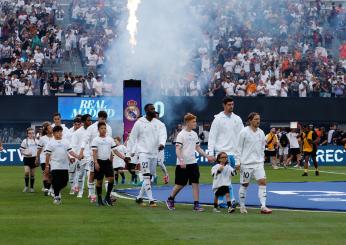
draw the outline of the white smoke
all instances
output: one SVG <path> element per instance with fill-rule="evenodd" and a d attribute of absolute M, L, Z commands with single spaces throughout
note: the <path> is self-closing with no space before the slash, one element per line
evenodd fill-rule
<path fill-rule="evenodd" d="M 137 19 L 138 17 L 136 44 L 133 51 L 129 41 L 129 35 L 126 29 L 128 15 L 125 13 L 122 18 L 121 24 L 118 28 L 118 37 L 114 42 L 113 47 L 107 51 L 109 58 L 107 66 L 110 77 L 109 79 L 117 84 L 117 90 L 120 96 L 122 92 L 122 81 L 128 79 L 137 79 L 142 80 L 143 96 L 159 97 L 163 94 L 168 95 L 173 95 L 174 91 L 182 80 L 189 72 L 193 72 L 194 67 L 191 61 L 196 54 L 200 43 L 202 39 L 202 31 L 200 18 L 196 18 L 196 10 L 191 8 L 190 0 L 142 0 L 137 9 Z"/>

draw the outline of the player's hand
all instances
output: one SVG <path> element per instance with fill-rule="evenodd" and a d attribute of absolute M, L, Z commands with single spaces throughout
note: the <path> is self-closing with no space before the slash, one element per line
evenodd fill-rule
<path fill-rule="evenodd" d="M 100 170 L 100 166 L 96 161 L 95 166 L 95 170 L 98 171 Z"/>
<path fill-rule="evenodd" d="M 80 153 L 79 156 L 78 160 L 79 159 L 80 160 L 84 158 L 84 154 L 82 153 Z"/>
<path fill-rule="evenodd" d="M 168 184 L 169 182 L 169 176 L 167 175 L 163 177 L 164 184 Z"/>
<path fill-rule="evenodd" d="M 130 163 L 131 159 L 130 157 L 125 157 L 124 160 L 126 164 Z"/>
<path fill-rule="evenodd" d="M 220 165 L 219 170 L 220 172 L 223 171 L 224 167 L 223 165 Z"/>
<path fill-rule="evenodd" d="M 209 163 L 212 163 L 216 161 L 214 160 L 216 160 L 214 156 L 208 156 L 207 158 Z"/>
<path fill-rule="evenodd" d="M 180 167 L 183 169 L 187 168 L 186 167 L 186 165 L 183 159 L 178 160 L 180 161 Z"/>
<path fill-rule="evenodd" d="M 161 151 L 166 147 L 163 145 L 161 143 L 158 149 L 160 151 Z"/>
<path fill-rule="evenodd" d="M 71 164 L 73 164 L 75 162 L 75 158 L 71 158 L 69 159 Z"/>
<path fill-rule="evenodd" d="M 39 160 L 36 156 L 35 162 L 35 166 L 39 166 Z"/>
<path fill-rule="evenodd" d="M 240 165 L 236 165 L 236 171 L 240 171 Z"/>

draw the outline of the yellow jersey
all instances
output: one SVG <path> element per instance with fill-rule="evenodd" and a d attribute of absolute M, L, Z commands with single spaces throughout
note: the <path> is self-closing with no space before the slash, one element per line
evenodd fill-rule
<path fill-rule="evenodd" d="M 276 134 L 274 134 L 270 133 L 266 135 L 266 142 L 267 146 L 266 146 L 268 151 L 273 151 L 275 150 L 275 146 L 278 144 L 278 139 Z"/>
<path fill-rule="evenodd" d="M 313 150 L 312 136 L 313 132 L 311 131 L 310 131 L 306 134 L 304 131 L 303 136 L 303 151 L 306 152 L 312 152 Z"/>

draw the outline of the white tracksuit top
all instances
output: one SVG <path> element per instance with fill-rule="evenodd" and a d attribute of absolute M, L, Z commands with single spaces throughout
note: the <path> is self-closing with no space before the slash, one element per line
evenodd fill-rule
<path fill-rule="evenodd" d="M 209 155 L 217 154 L 220 152 L 225 152 L 228 154 L 234 155 L 235 153 L 240 131 L 244 128 L 242 120 L 239 116 L 233 113 L 229 116 L 225 115 L 224 112 L 220 112 L 220 113 L 216 115 L 212 123 L 209 135 L 208 144 L 208 151 Z"/>
<path fill-rule="evenodd" d="M 235 155 L 236 165 L 239 165 L 247 167 L 254 167 L 258 165 L 263 165 L 264 163 L 265 140 L 265 134 L 259 127 L 255 133 L 248 125 L 240 132 L 237 150 Z"/>
<path fill-rule="evenodd" d="M 140 117 L 136 122 L 133 127 L 127 144 L 128 151 L 131 155 L 136 153 L 139 154 L 143 153 L 151 155 L 157 158 L 158 154 L 158 148 L 160 144 L 165 145 L 167 136 L 167 133 L 163 135 L 162 125 L 163 123 L 156 119 L 152 119 L 152 121 L 148 121 L 145 117 Z"/>

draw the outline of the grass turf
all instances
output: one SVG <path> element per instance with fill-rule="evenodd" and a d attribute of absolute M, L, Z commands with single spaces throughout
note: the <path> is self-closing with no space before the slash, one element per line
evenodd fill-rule
<path fill-rule="evenodd" d="M 121 199 L 116 203 L 115 207 L 107 207 L 97 208 L 85 198 L 81 200 L 68 195 L 68 187 L 63 194 L 63 205 L 54 207 L 52 200 L 38 191 L 41 187 L 41 175 L 38 171 L 36 182 L 36 193 L 22 193 L 23 181 L 23 172 L 22 167 L 0 167 L 1 184 L 0 189 L 0 244 L 99 244 L 103 243 L 114 244 L 224 244 L 228 243 L 243 244 L 346 244 L 346 213 L 336 213 L 280 211 L 275 210 L 272 215 L 260 215 L 256 209 L 250 209 L 248 215 L 235 214 L 229 215 L 225 213 L 217 214 L 211 212 L 211 207 L 207 207 L 205 213 L 195 213 L 191 211 L 191 206 L 179 205 L 179 210 L 170 213 L 162 203 L 157 209 L 137 207 L 133 201 Z M 289 169 L 273 170 L 268 167 L 266 171 L 268 181 L 296 182 L 305 181 L 340 181 L 346 179 L 346 175 L 340 175 L 322 172 L 320 177 L 311 176 L 303 178 L 301 172 Z M 201 183 L 210 183 L 209 167 L 201 167 Z M 346 167 L 323 167 L 321 171 L 330 171 L 346 174 Z M 174 175 L 174 167 L 169 168 L 172 183 Z M 234 182 L 239 182 L 239 177 L 235 177 Z"/>

